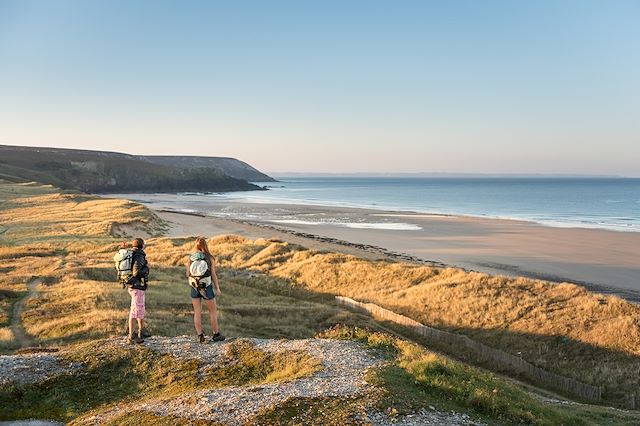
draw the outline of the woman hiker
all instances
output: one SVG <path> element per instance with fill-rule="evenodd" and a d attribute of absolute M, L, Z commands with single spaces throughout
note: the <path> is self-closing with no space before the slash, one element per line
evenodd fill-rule
<path fill-rule="evenodd" d="M 205 337 L 202 328 L 201 320 L 202 306 L 202 299 L 204 299 L 207 305 L 211 327 L 213 333 L 211 341 L 224 341 L 225 337 L 220 334 L 217 317 L 217 307 L 215 297 L 221 295 L 219 284 L 215 271 L 215 262 L 204 237 L 197 237 L 195 243 L 195 252 L 190 255 L 187 264 L 187 275 L 191 289 L 191 300 L 194 311 L 194 324 L 199 342 L 204 343 Z M 215 294 L 213 289 L 215 284 Z"/>

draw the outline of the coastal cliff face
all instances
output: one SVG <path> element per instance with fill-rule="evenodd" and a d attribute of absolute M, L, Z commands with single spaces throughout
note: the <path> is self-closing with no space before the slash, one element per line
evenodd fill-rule
<path fill-rule="evenodd" d="M 81 191 L 94 193 L 139 192 L 220 191 L 257 190 L 261 188 L 242 179 L 228 175 L 222 167 L 185 167 L 151 163 L 135 156 L 120 153 L 80 150 L 7 146 L 0 145 L 0 178 L 15 182 L 34 181 L 57 186 L 66 189 L 76 189 Z"/>
<path fill-rule="evenodd" d="M 215 168 L 223 170 L 229 176 L 251 182 L 275 182 L 276 180 L 242 161 L 233 158 L 223 157 L 180 156 L 139 156 L 140 159 L 159 165 L 176 167 L 181 169 L 202 168 Z"/>

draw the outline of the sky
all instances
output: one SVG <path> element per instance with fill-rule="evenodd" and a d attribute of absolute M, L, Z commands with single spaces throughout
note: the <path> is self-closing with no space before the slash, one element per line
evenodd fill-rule
<path fill-rule="evenodd" d="M 139 154 L 228 156 L 238 158 L 266 172 L 376 172 L 546 173 L 640 175 L 640 0 L 453 1 L 369 0 L 99 1 L 0 0 L 0 144 L 95 149 Z"/>

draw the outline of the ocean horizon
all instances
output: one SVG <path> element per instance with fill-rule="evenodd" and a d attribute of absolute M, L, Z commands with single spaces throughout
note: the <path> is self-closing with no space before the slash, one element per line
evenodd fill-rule
<path fill-rule="evenodd" d="M 209 194 L 199 194 L 204 196 L 251 203 L 360 208 L 389 211 L 506 219 L 528 221 L 550 226 L 591 228 L 630 232 L 640 232 L 640 178 L 592 177 L 472 177 L 308 177 L 274 176 L 279 182 L 257 183 L 268 188 L 268 191 L 249 191 Z M 290 217 L 279 221 L 296 221 L 302 218 Z M 305 218 L 305 223 L 314 223 L 315 218 Z"/>

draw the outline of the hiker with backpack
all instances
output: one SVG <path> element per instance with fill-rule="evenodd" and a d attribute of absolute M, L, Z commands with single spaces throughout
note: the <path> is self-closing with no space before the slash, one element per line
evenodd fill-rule
<path fill-rule="evenodd" d="M 215 297 L 221 295 L 221 292 L 215 270 L 215 262 L 204 237 L 197 237 L 195 243 L 195 252 L 190 255 L 187 264 L 187 268 L 186 272 L 191 289 L 191 299 L 194 311 L 194 324 L 198 340 L 201 344 L 205 342 L 205 337 L 202 328 L 201 320 L 202 306 L 202 300 L 205 300 L 209 312 L 210 322 L 213 334 L 211 340 L 215 342 L 224 340 L 225 336 L 220 333 L 217 318 L 217 306 Z M 215 294 L 212 287 L 215 286 Z"/>
<path fill-rule="evenodd" d="M 128 249 L 124 246 L 114 257 L 119 279 L 127 289 L 131 299 L 128 327 L 128 344 L 144 342 L 143 320 L 145 313 L 145 293 L 148 283 L 149 266 L 146 260 L 146 255 L 143 249 L 145 245 L 143 238 L 135 238 L 131 244 L 133 249 Z M 134 335 L 134 319 L 136 320 L 138 328 L 137 334 Z"/>

